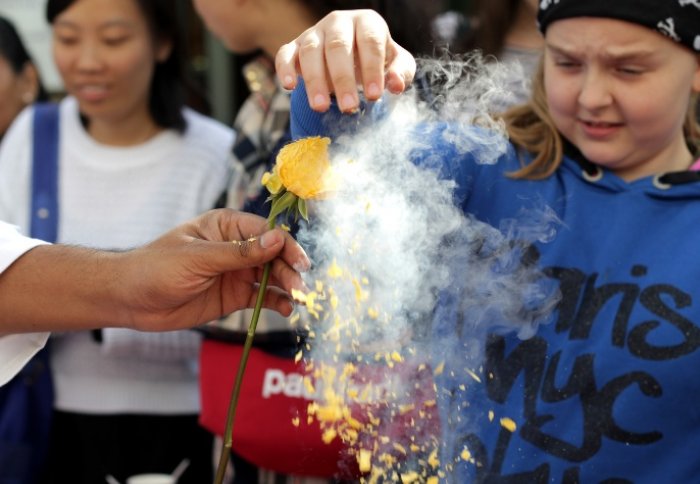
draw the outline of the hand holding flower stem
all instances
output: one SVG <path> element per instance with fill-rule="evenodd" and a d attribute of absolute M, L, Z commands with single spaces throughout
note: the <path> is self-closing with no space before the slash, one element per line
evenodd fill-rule
<path fill-rule="evenodd" d="M 279 151 L 272 173 L 264 173 L 262 181 L 270 193 L 271 209 L 268 218 L 268 228 L 273 229 L 279 215 L 293 215 L 296 221 L 300 216 L 308 221 L 306 200 L 310 199 L 321 198 L 329 191 L 334 189 L 334 182 L 328 158 L 328 146 L 331 140 L 327 138 L 313 137 L 300 140 L 287 145 Z M 222 484 L 232 447 L 233 428 L 238 400 L 246 367 L 270 274 L 270 264 L 268 261 L 264 267 L 255 306 L 249 326 L 228 409 L 224 440 L 215 477 L 215 484 Z"/>

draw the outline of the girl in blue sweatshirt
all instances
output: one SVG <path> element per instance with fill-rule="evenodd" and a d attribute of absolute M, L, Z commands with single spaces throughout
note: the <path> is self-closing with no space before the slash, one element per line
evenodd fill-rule
<path fill-rule="evenodd" d="M 482 383 L 460 393 L 459 384 L 469 383 L 457 357 L 448 362 L 457 378 L 441 380 L 442 462 L 446 482 L 697 482 L 700 475 L 700 379 L 693 374 L 700 366 L 700 263 L 694 259 L 699 244 L 695 237 L 700 216 L 700 173 L 688 169 L 699 154 L 698 97 L 700 90 L 700 3 L 696 0 L 542 0 L 537 21 L 546 42 L 530 101 L 503 114 L 510 145 L 494 164 L 477 164 L 475 152 L 462 153 L 440 136 L 432 136 L 430 150 L 416 153 L 415 158 L 440 156 L 439 173 L 456 181 L 455 200 L 465 212 L 495 227 L 544 202 L 562 222 L 553 240 L 533 243 L 530 257 L 559 288 L 561 296 L 551 324 L 541 325 L 530 339 L 494 333 L 485 340 Z M 357 84 L 362 84 L 366 100 L 378 100 L 385 87 L 398 94 L 411 82 L 416 64 L 391 38 L 383 21 L 369 10 L 332 14 L 278 52 L 278 77 L 287 88 L 294 88 L 299 73 L 306 86 L 296 90 L 291 110 L 296 137 L 327 133 L 331 126 L 331 92 L 340 111 L 353 112 L 360 106 Z M 466 336 L 459 298 L 445 297 L 437 307 L 433 337 L 452 342 Z M 480 407 L 491 419 L 476 417 Z M 459 407 L 464 398 L 473 405 Z M 462 416 L 449 411 L 460 407 Z"/>

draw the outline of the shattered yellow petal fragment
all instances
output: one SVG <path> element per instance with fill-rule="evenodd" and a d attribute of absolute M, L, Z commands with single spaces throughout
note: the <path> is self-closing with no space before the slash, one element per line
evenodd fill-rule
<path fill-rule="evenodd" d="M 434 469 L 436 469 L 440 464 L 439 460 L 437 456 L 437 449 L 433 449 L 433 450 L 429 456 L 428 460 L 428 464 Z"/>
<path fill-rule="evenodd" d="M 363 292 L 359 282 L 358 283 L 357 279 L 353 279 L 353 281 L 352 282 L 355 288 L 355 297 L 357 302 L 359 302 L 363 300 Z"/>
<path fill-rule="evenodd" d="M 315 283 L 315 288 L 317 293 L 322 293 L 323 291 L 323 282 L 319 280 L 316 280 Z"/>
<path fill-rule="evenodd" d="M 303 378 L 303 383 L 306 390 L 310 395 L 315 394 L 316 390 L 310 378 L 306 376 L 304 377 Z M 318 405 L 315 403 L 313 403 L 309 405 Z"/>
<path fill-rule="evenodd" d="M 393 443 L 393 448 L 401 453 L 405 455 L 407 454 L 406 450 L 401 444 L 397 443 Z"/>
<path fill-rule="evenodd" d="M 434 400 L 428 400 L 424 402 L 424 406 L 428 407 L 432 407 L 436 405 L 436 401 Z"/>
<path fill-rule="evenodd" d="M 414 404 L 405 404 L 399 406 L 399 412 L 402 416 L 403 415 L 414 410 L 415 406 Z"/>
<path fill-rule="evenodd" d="M 463 461 L 469 461 L 471 458 L 471 454 L 469 450 L 468 449 L 464 449 L 461 453 L 460 456 Z"/>
<path fill-rule="evenodd" d="M 489 410 L 488 414 L 488 418 L 490 422 L 493 422 L 495 416 L 493 410 Z"/>
<path fill-rule="evenodd" d="M 343 273 L 343 271 L 337 263 L 335 259 L 334 259 L 332 263 L 329 267 L 327 273 L 330 278 L 338 278 L 342 277 Z"/>
<path fill-rule="evenodd" d="M 303 351 L 301 350 L 299 350 L 296 354 L 294 359 L 295 363 L 297 363 L 302 359 L 303 355 Z"/>
<path fill-rule="evenodd" d="M 437 476 L 431 476 L 427 478 L 426 483 L 427 484 L 438 484 L 439 482 L 439 480 Z"/>
<path fill-rule="evenodd" d="M 294 417 L 292 420 L 292 422 L 293 426 L 298 427 L 299 427 L 300 423 L 300 418 L 298 417 Z"/>
<path fill-rule="evenodd" d="M 383 453 L 379 458 L 380 461 L 388 467 L 392 467 L 397 460 L 393 455 L 387 453 Z"/>
<path fill-rule="evenodd" d="M 348 377 L 353 375 L 357 373 L 357 368 L 355 364 L 348 362 L 350 363 L 346 363 L 343 367 L 343 370 L 341 376 L 341 381 L 345 381 Z"/>
<path fill-rule="evenodd" d="M 379 315 L 378 311 L 374 308 L 368 308 L 367 312 L 368 316 L 372 319 L 375 320 L 377 319 Z"/>
<path fill-rule="evenodd" d="M 308 404 L 307 409 L 307 413 L 310 415 L 314 415 L 318 408 L 318 403 L 314 402 L 312 402 Z"/>
<path fill-rule="evenodd" d="M 515 422 L 511 419 L 507 417 L 505 417 L 500 419 L 500 422 L 501 426 L 511 432 L 515 431 L 517 427 Z"/>
<path fill-rule="evenodd" d="M 419 446 L 415 444 L 411 444 L 409 448 L 414 453 L 418 452 L 420 449 L 420 447 Z"/>
<path fill-rule="evenodd" d="M 401 481 L 402 483 L 411 484 L 415 482 L 418 482 L 420 475 L 414 471 L 409 472 L 401 474 Z"/>
<path fill-rule="evenodd" d="M 292 289 L 291 294 L 293 299 L 298 302 L 305 304 L 306 304 L 307 298 L 307 294 L 301 291 L 296 289 Z"/>
<path fill-rule="evenodd" d="M 403 360 L 403 358 L 399 352 L 395 351 L 391 353 L 391 359 L 395 361 L 396 362 L 402 362 Z"/>
<path fill-rule="evenodd" d="M 358 436 L 359 435 L 357 431 L 353 429 L 344 429 L 343 441 L 352 445 L 353 445 L 357 442 Z"/>
<path fill-rule="evenodd" d="M 334 310 L 337 309 L 337 308 L 339 304 L 339 300 L 338 296 L 334 294 L 334 295 L 331 296 L 330 301 L 331 308 Z"/>
<path fill-rule="evenodd" d="M 388 444 L 390 440 L 391 439 L 387 436 L 381 436 L 380 438 L 380 442 L 383 444 Z"/>
<path fill-rule="evenodd" d="M 337 431 L 333 428 L 329 428 L 324 431 L 322 435 L 322 439 L 324 443 L 329 444 L 334 440 L 337 435 Z"/>
<path fill-rule="evenodd" d="M 476 381 L 481 384 L 481 380 L 477 374 L 471 370 L 467 368 L 466 370 L 469 375 Z"/>
<path fill-rule="evenodd" d="M 291 230 L 289 226 L 285 224 L 280 224 L 280 226 L 279 226 L 283 231 L 290 232 L 290 230 Z"/>
<path fill-rule="evenodd" d="M 345 420 L 350 427 L 354 429 L 360 429 L 363 425 L 357 420 L 351 416 L 350 417 L 349 412 L 348 410 L 346 417 L 345 415 Z"/>
<path fill-rule="evenodd" d="M 357 459 L 359 467 L 360 472 L 365 473 L 370 471 L 372 466 L 371 465 L 371 451 L 367 449 L 360 449 L 357 455 Z"/>
<path fill-rule="evenodd" d="M 342 418 L 342 412 L 338 406 L 334 405 L 328 405 L 319 407 L 316 413 L 317 419 L 323 422 L 336 422 Z"/>
<path fill-rule="evenodd" d="M 437 376 L 442 374 L 444 370 L 445 363 L 443 362 L 441 362 L 435 369 L 434 371 L 434 375 Z"/>

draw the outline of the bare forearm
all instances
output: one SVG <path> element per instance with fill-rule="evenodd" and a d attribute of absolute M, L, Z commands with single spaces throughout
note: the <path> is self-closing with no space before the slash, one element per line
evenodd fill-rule
<path fill-rule="evenodd" d="M 121 277 L 119 260 L 120 254 L 75 247 L 57 246 L 38 246 L 22 256 L 0 275 L 0 333 L 9 333 L 89 329 L 99 326 L 127 325 L 126 312 L 119 302 L 120 294 L 117 288 Z"/>
<path fill-rule="evenodd" d="M 0 334 L 24 332 L 77 330 L 101 327 L 124 327 L 147 331 L 165 331 L 192 327 L 216 319 L 229 312 L 253 306 L 257 298 L 257 290 L 264 263 L 270 262 L 272 279 L 278 287 L 268 288 L 264 300 L 264 306 L 288 314 L 292 309 L 288 292 L 304 288 L 298 269 L 310 267 L 308 257 L 290 235 L 280 230 L 267 231 L 267 221 L 263 218 L 230 210 L 216 210 L 184 223 L 147 245 L 125 252 L 111 252 L 59 245 L 51 246 L 42 245 L 28 251 L 0 274 Z"/>

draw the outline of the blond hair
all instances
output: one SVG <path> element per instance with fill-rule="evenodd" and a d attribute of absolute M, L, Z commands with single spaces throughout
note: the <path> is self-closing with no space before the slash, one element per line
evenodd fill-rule
<path fill-rule="evenodd" d="M 532 162 L 526 164 L 522 161 L 522 167 L 508 175 L 514 178 L 535 179 L 545 179 L 554 173 L 562 162 L 564 142 L 549 113 L 544 86 L 544 64 L 542 59 L 533 80 L 531 98 L 526 104 L 514 107 L 503 113 L 501 117 L 505 122 L 511 142 L 522 151 L 533 154 Z M 683 129 L 686 141 L 694 157 L 700 155 L 700 125 L 698 121 L 699 107 L 699 93 L 692 93 L 690 100 L 687 114 Z"/>

